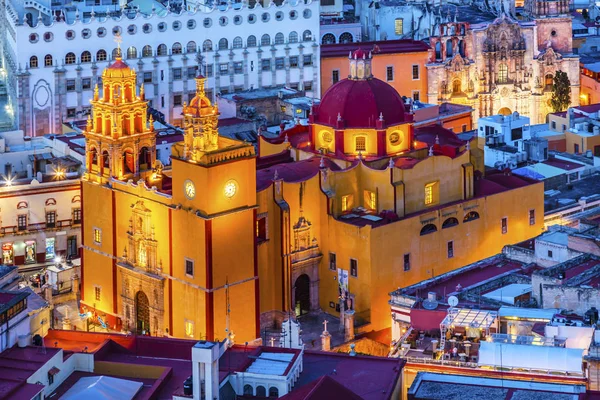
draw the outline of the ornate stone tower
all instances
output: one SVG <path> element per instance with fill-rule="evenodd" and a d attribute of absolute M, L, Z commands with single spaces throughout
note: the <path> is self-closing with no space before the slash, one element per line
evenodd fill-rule
<path fill-rule="evenodd" d="M 196 95 L 191 101 L 189 105 L 184 104 L 183 110 L 184 128 L 184 158 L 190 160 L 199 161 L 204 152 L 212 151 L 218 149 L 218 133 L 217 128 L 219 112 L 216 105 L 212 105 L 205 92 L 205 84 L 206 78 L 199 74 L 196 78 Z"/>
<path fill-rule="evenodd" d="M 138 95 L 136 84 L 136 72 L 127 65 L 121 58 L 117 57 L 115 62 L 102 73 L 102 94 L 96 85 L 93 100 L 91 100 L 92 111 L 88 119 L 84 133 L 86 140 L 86 157 L 87 179 L 105 183 L 111 176 L 121 179 L 131 178 L 136 180 L 144 177 L 152 168 L 156 158 L 155 137 L 152 118 L 147 121 L 147 104 L 144 98 L 144 90 L 142 85 Z"/>
<path fill-rule="evenodd" d="M 350 73 L 348 78 L 352 80 L 360 80 L 369 79 L 373 77 L 372 72 L 372 56 L 370 51 L 368 55 L 362 49 L 358 49 L 349 55 L 350 65 Z"/>

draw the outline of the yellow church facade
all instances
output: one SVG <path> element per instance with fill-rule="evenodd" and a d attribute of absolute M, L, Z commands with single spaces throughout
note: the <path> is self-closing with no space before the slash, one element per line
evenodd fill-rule
<path fill-rule="evenodd" d="M 155 137 L 151 120 L 146 120 L 146 103 L 143 97 L 143 87 L 137 90 L 135 72 L 119 59 L 103 73 L 103 93 L 97 88 L 92 104 L 93 114 L 86 128 L 87 171 L 82 183 L 84 221 L 83 228 L 82 311 L 92 313 L 93 317 L 115 329 L 122 329 L 139 333 L 213 340 L 236 336 L 236 340 L 249 341 L 258 337 L 257 300 L 258 281 L 256 272 L 254 222 L 256 209 L 254 148 L 250 145 L 218 136 L 216 129 L 218 111 L 204 95 L 204 77 L 197 78 L 197 95 L 184 109 L 185 141 L 174 146 L 172 168 L 167 171 L 156 160 Z"/>

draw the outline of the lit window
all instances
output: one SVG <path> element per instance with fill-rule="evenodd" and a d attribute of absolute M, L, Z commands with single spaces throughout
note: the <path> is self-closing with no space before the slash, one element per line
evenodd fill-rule
<path fill-rule="evenodd" d="M 364 204 L 365 208 L 372 210 L 376 210 L 377 206 L 377 197 L 375 192 L 370 192 L 372 191 L 365 190 L 364 193 Z"/>
<path fill-rule="evenodd" d="M 193 277 L 194 275 L 194 261 L 186 258 L 185 261 L 185 271 L 186 275 Z"/>
<path fill-rule="evenodd" d="M 52 211 L 46 213 L 46 227 L 49 228 L 54 228 L 56 225 L 56 212 Z"/>
<path fill-rule="evenodd" d="M 434 190 L 436 186 L 437 182 L 433 182 L 435 183 L 430 183 L 425 186 L 425 205 L 430 205 L 434 203 Z"/>
<path fill-rule="evenodd" d="M 535 225 L 535 210 L 533 209 L 531 210 L 529 210 L 529 225 Z"/>
<path fill-rule="evenodd" d="M 501 228 L 502 234 L 506 234 L 507 232 L 508 225 L 507 224 L 507 219 L 505 216 L 501 221 Z"/>
<path fill-rule="evenodd" d="M 256 236 L 259 243 L 267 240 L 267 216 L 265 215 L 263 216 L 258 216 L 256 222 Z"/>
<path fill-rule="evenodd" d="M 508 68 L 506 64 L 501 63 L 499 66 L 498 71 L 498 77 L 497 82 L 500 83 L 506 83 L 508 79 Z"/>
<path fill-rule="evenodd" d="M 360 152 L 366 151 L 366 137 L 362 136 L 355 138 L 355 151 L 357 152 L 362 151 Z"/>
<path fill-rule="evenodd" d="M 73 209 L 73 224 L 81 224 L 81 210 L 80 208 L 77 208 Z"/>
<path fill-rule="evenodd" d="M 101 299 L 101 287 L 99 286 L 95 286 L 94 291 L 95 295 L 95 299 L 96 301 L 100 301 Z"/>
<path fill-rule="evenodd" d="M 413 96 L 412 96 L 414 101 L 416 102 L 420 101 L 420 92 L 418 91 L 413 91 Z"/>
<path fill-rule="evenodd" d="M 93 235 L 94 243 L 97 244 L 101 244 L 102 240 L 102 233 L 101 229 L 97 228 L 94 228 L 93 231 Z"/>
<path fill-rule="evenodd" d="M 402 35 L 403 35 L 403 20 L 402 18 L 399 18 L 395 19 L 395 34 L 399 36 Z"/>
<path fill-rule="evenodd" d="M 186 337 L 194 338 L 194 322 L 189 320 L 185 320 L 185 333 Z"/>
<path fill-rule="evenodd" d="M 342 212 L 350 211 L 353 206 L 353 195 L 344 195 L 346 196 L 342 196 Z"/>

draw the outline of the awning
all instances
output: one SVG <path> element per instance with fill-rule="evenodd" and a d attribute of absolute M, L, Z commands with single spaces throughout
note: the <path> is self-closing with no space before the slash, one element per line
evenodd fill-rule
<path fill-rule="evenodd" d="M 49 377 L 50 376 L 53 376 L 59 373 L 60 371 L 61 370 L 56 367 L 52 367 L 48 372 Z"/>

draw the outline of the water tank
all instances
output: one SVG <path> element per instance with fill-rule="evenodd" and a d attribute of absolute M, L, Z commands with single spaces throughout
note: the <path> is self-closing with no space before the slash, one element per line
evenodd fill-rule
<path fill-rule="evenodd" d="M 193 377 L 191 376 L 184 381 L 183 386 L 184 395 L 189 396 L 193 396 Z"/>
<path fill-rule="evenodd" d="M 21 348 L 27 347 L 30 343 L 30 339 L 31 339 L 30 335 L 19 335 L 18 338 L 18 347 Z"/>
<path fill-rule="evenodd" d="M 436 296 L 436 292 L 428 292 L 427 300 L 431 301 L 435 301 L 437 300 Z"/>

